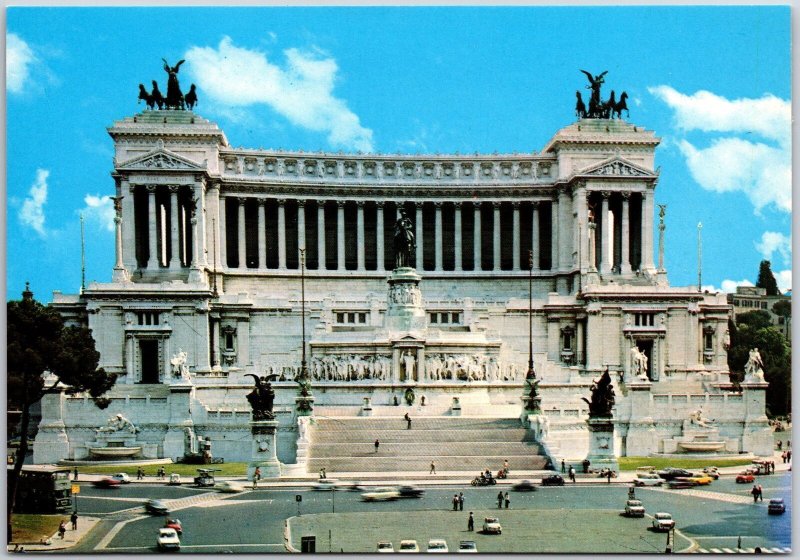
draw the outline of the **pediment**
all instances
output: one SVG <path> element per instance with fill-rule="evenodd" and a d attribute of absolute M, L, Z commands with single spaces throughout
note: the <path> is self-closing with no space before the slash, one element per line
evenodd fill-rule
<path fill-rule="evenodd" d="M 163 147 L 163 143 L 159 141 L 155 150 L 151 152 L 136 157 L 117 166 L 117 170 L 123 170 L 127 171 L 136 170 L 180 170 L 193 171 L 204 170 L 206 168 L 189 159 L 170 151 Z"/>
<path fill-rule="evenodd" d="M 589 167 L 577 173 L 577 175 L 586 176 L 613 176 L 617 177 L 621 176 L 648 177 L 654 176 L 653 172 L 622 158 L 616 157 L 611 159 Z"/>

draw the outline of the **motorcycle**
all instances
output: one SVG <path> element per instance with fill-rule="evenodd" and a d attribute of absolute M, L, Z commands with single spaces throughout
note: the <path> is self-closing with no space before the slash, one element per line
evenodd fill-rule
<path fill-rule="evenodd" d="M 615 478 L 617 477 L 617 473 L 611 469 L 605 468 L 601 470 L 600 469 L 598 476 L 598 478 L 603 478 L 607 477 L 609 472 L 611 473 L 611 478 Z"/>
<path fill-rule="evenodd" d="M 492 477 L 488 478 L 484 477 L 477 477 L 472 480 L 471 485 L 474 486 L 487 486 L 496 484 L 496 480 Z"/>
<path fill-rule="evenodd" d="M 507 477 L 507 471 L 504 469 L 500 469 L 502 470 L 499 470 L 496 476 L 496 478 L 501 479 L 506 479 Z"/>

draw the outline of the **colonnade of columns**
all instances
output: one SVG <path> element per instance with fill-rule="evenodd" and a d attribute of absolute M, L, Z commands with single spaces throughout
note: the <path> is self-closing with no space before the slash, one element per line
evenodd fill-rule
<path fill-rule="evenodd" d="M 136 253 L 139 266 L 150 270 L 161 269 L 178 270 L 197 263 L 198 257 L 195 245 L 197 234 L 194 230 L 197 223 L 195 213 L 186 195 L 190 194 L 188 188 L 184 192 L 179 185 L 146 185 L 139 187 L 145 199 L 141 203 L 146 206 L 146 212 L 142 218 L 134 219 L 138 242 L 144 245 Z M 118 262 L 123 257 L 118 254 Z"/>

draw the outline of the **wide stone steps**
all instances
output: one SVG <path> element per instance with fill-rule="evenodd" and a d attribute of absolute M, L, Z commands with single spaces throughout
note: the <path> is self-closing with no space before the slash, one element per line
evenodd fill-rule
<path fill-rule="evenodd" d="M 324 467 L 328 473 L 344 472 L 429 471 L 431 462 L 435 462 L 437 472 L 454 471 L 477 473 L 487 468 L 497 471 L 507 459 L 513 469 L 532 471 L 544 469 L 547 461 L 539 444 L 532 440 L 530 432 L 522 427 L 518 418 L 459 417 L 413 417 L 410 430 L 401 414 L 396 417 L 316 417 L 311 428 L 311 442 L 307 463 L 308 472 L 317 472 Z M 376 453 L 374 445 L 375 439 L 381 443 Z"/>

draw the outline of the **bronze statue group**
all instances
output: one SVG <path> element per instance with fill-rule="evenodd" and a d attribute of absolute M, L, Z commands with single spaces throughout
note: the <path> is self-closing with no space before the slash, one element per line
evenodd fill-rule
<path fill-rule="evenodd" d="M 191 84 L 190 91 L 184 95 L 181 91 L 177 75 L 180 67 L 186 60 L 180 60 L 175 66 L 171 67 L 165 59 L 161 59 L 164 61 L 164 69 L 168 75 L 167 93 L 166 98 L 161 92 L 158 87 L 156 80 L 152 80 L 152 89 L 149 93 L 143 84 L 139 83 L 139 101 L 144 101 L 149 109 L 153 110 L 157 106 L 159 110 L 165 109 L 184 110 L 188 107 L 190 111 L 197 103 L 196 84 Z"/>
<path fill-rule="evenodd" d="M 621 118 L 622 111 L 625 111 L 628 117 L 629 113 L 626 101 L 628 96 L 624 90 L 617 102 L 614 89 L 612 90 L 609 99 L 604 102 L 601 99 L 600 89 L 604 81 L 604 77 L 607 71 L 595 76 L 585 70 L 581 70 L 588 78 L 590 83 L 586 88 L 591 90 L 591 95 L 588 110 L 583 101 L 580 91 L 576 91 L 577 102 L 575 111 L 578 118 L 606 119 Z"/>

